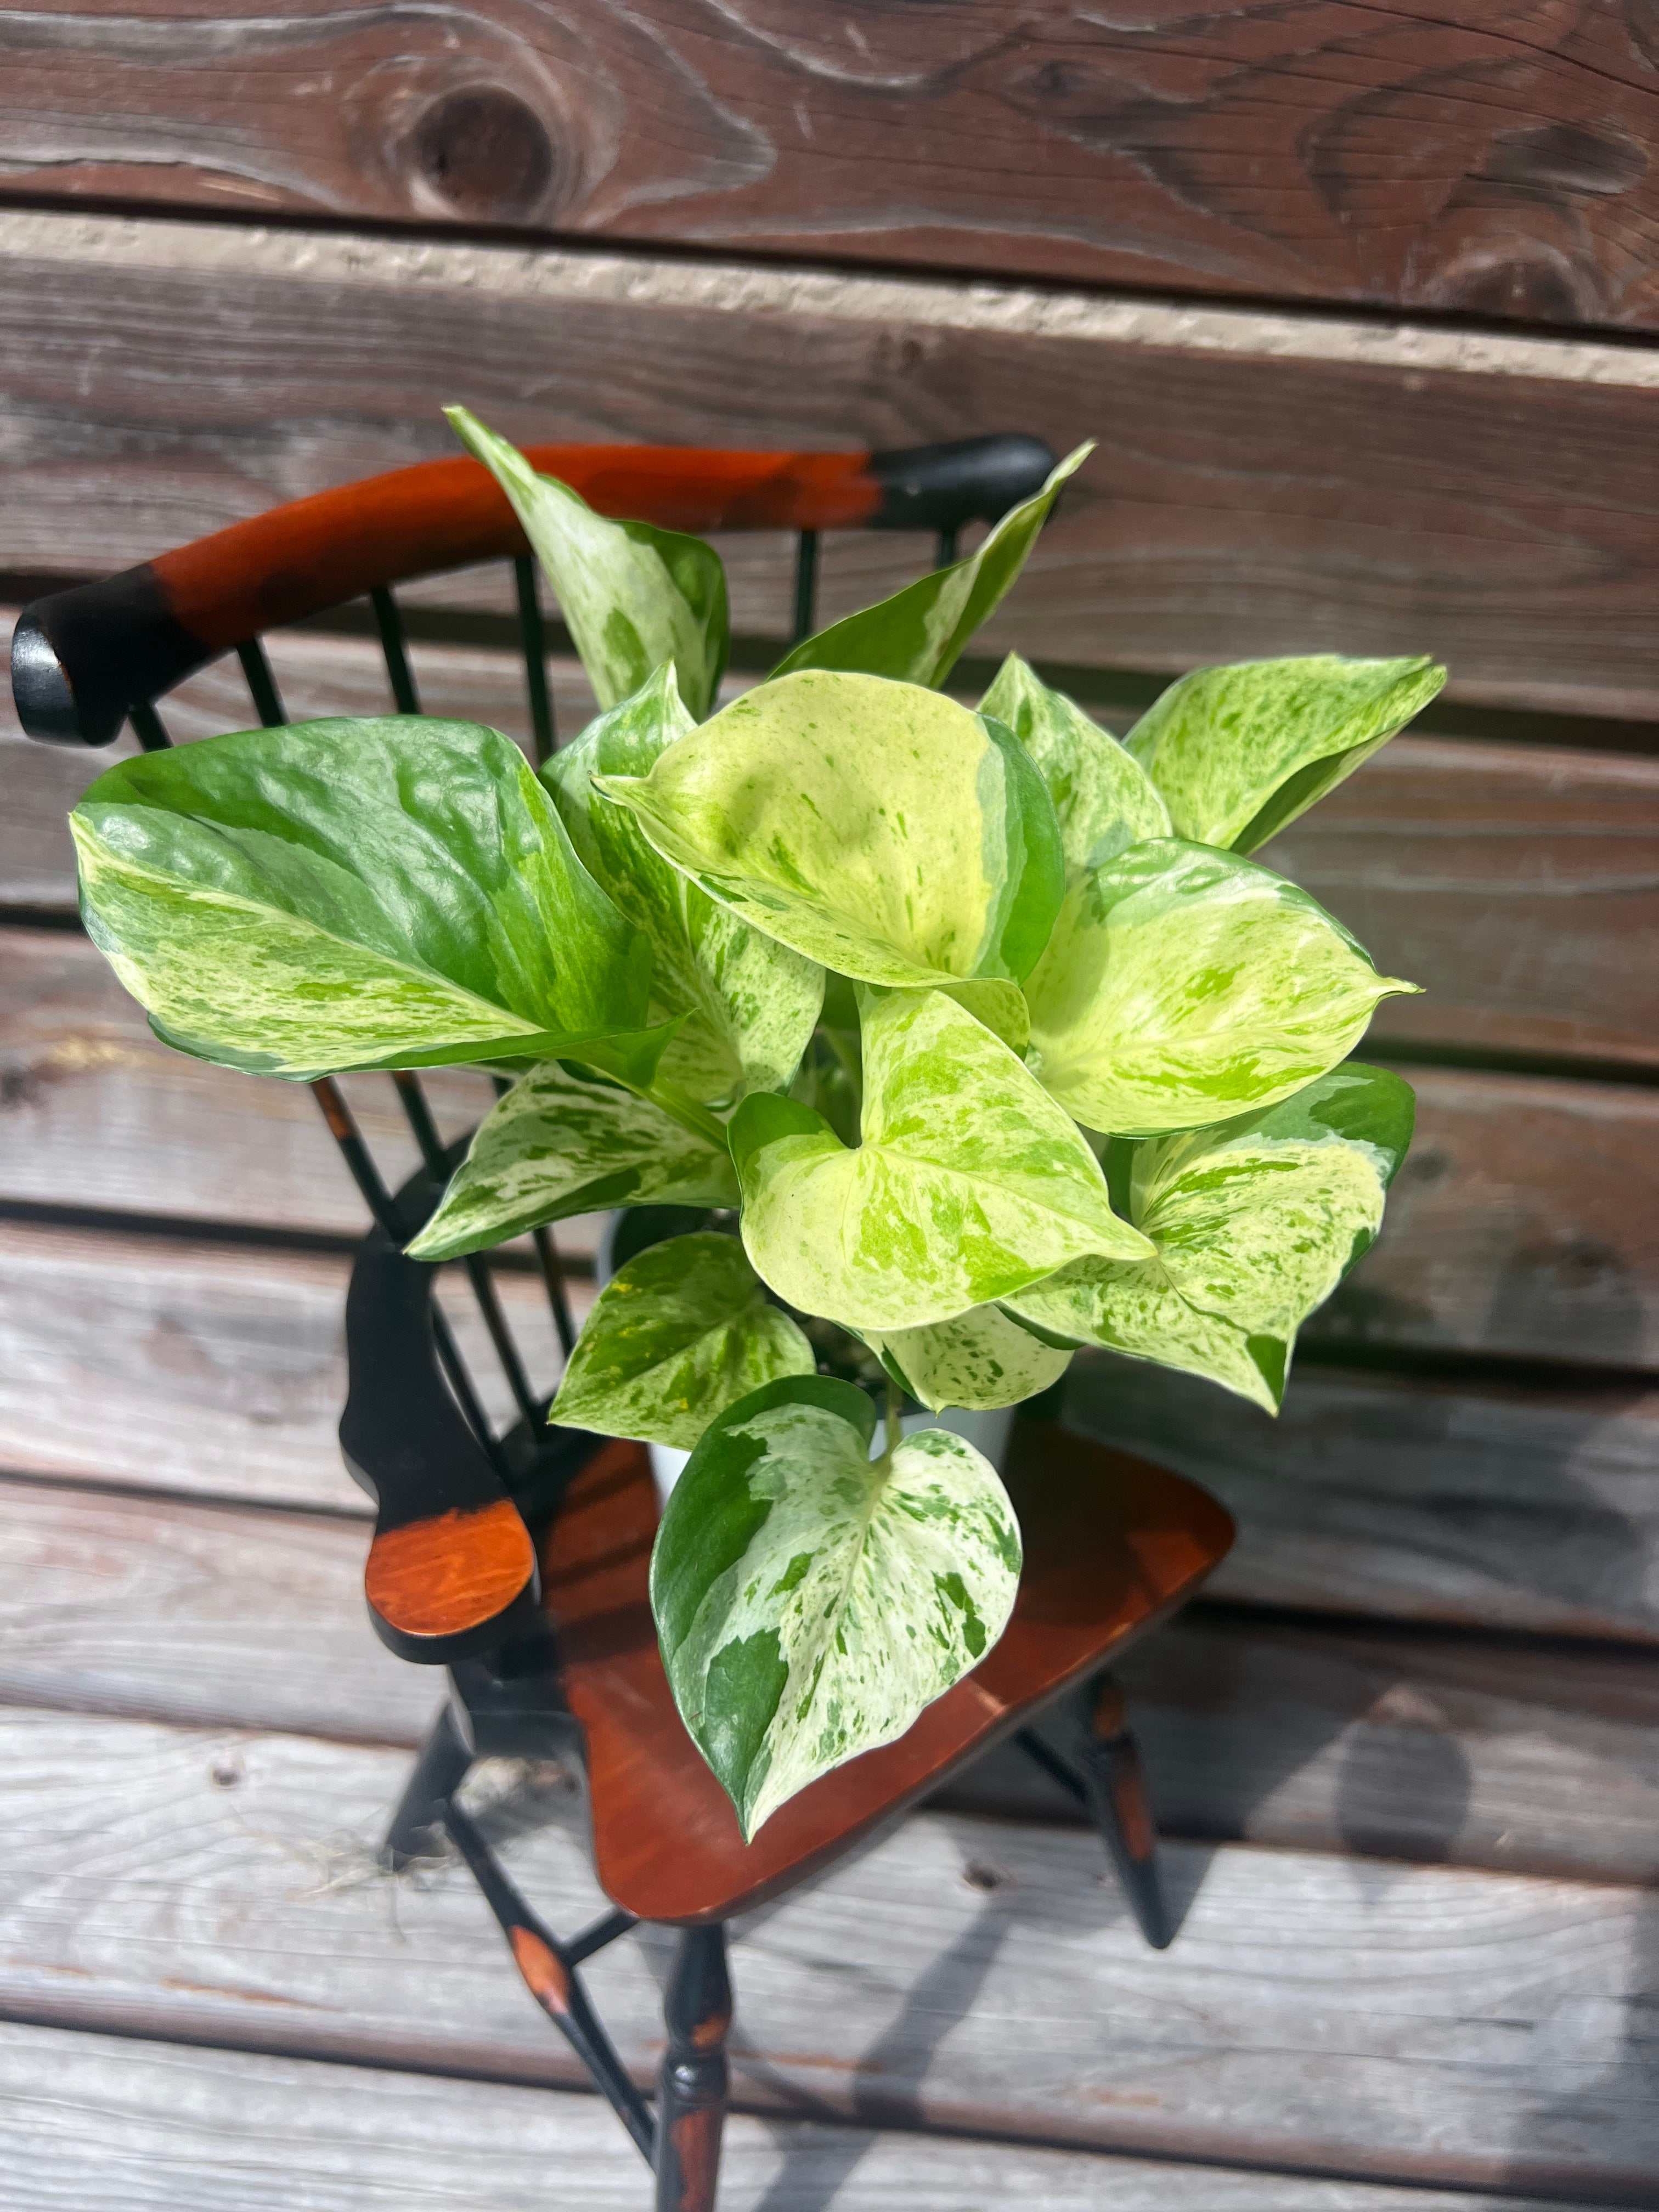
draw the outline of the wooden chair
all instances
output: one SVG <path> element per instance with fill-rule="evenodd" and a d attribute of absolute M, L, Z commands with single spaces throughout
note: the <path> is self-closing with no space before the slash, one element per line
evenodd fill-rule
<path fill-rule="evenodd" d="M 647 1589 L 658 1503 L 643 1447 L 546 1426 L 546 1398 L 529 1380 L 483 1256 L 464 1263 L 519 1415 L 498 1435 L 432 1291 L 434 1270 L 402 1256 L 462 1149 L 442 1145 L 416 1075 L 392 1079 L 426 1165 L 396 1194 L 386 1185 L 335 1083 L 313 1088 L 375 1223 L 354 1265 L 345 1319 L 350 1383 L 339 1435 L 349 1468 L 378 1504 L 364 1586 L 376 1632 L 402 1657 L 448 1669 L 448 1692 L 386 1838 L 387 1863 L 401 1866 L 441 1831 L 472 1871 L 531 1994 L 577 2052 L 654 2172 L 659 2212 L 704 2212 L 714 2204 L 726 2093 L 726 1920 L 811 1875 L 1006 1736 L 1076 1796 L 1099 1827 L 1147 1941 L 1162 1948 L 1171 1936 L 1141 1770 L 1109 1662 L 1186 1599 L 1230 1546 L 1232 1525 L 1220 1506 L 1185 1480 L 1028 1417 L 1018 1423 L 1007 1482 L 1024 1533 L 1025 1568 L 1014 1616 L 994 1651 L 897 1741 L 854 1759 L 800 1792 L 745 1847 L 729 1803 L 682 1726 L 662 1670 Z M 285 720 L 260 632 L 368 598 L 398 712 L 419 711 L 394 585 L 491 557 L 512 562 L 537 757 L 555 742 L 536 572 L 507 503 L 480 465 L 459 459 L 413 468 L 284 507 L 110 580 L 56 593 L 23 613 L 13 641 L 13 686 L 23 727 L 47 741 L 101 745 L 128 723 L 147 749 L 169 742 L 155 701 L 216 655 L 237 652 L 261 724 Z M 586 447 L 532 448 L 531 459 L 605 511 L 698 532 L 767 528 L 796 532 L 795 634 L 812 629 L 819 531 L 846 526 L 933 530 L 945 561 L 963 524 L 995 517 L 1040 483 L 1051 458 L 1038 441 L 1004 436 L 885 455 L 756 453 Z M 585 1932 L 561 1938 L 536 1918 L 455 1796 L 474 1759 L 495 1755 L 563 1759 L 586 1776 L 597 1878 L 615 1908 Z M 680 1928 L 654 2117 L 584 1993 L 580 1964 L 641 1919 Z M 1094 1683 L 1091 1733 L 1074 1758 L 1063 1757 L 1030 1726 L 1044 1706 L 1081 1684 Z M 535 1237 L 558 1339 L 568 1353 L 574 1334 L 557 1245 L 546 1230 Z"/>

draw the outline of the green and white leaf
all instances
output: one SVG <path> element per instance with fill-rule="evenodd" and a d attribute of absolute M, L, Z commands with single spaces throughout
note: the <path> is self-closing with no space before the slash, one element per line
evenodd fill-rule
<path fill-rule="evenodd" d="M 640 1030 L 647 1021 L 650 949 L 578 860 L 554 806 L 510 740 L 481 726 L 411 718 L 322 721 L 230 734 L 118 763 L 93 784 L 72 814 L 88 931 L 165 1036 L 199 1058 L 303 1080 L 337 1071 L 563 1053 L 601 1035 Z"/>
<path fill-rule="evenodd" d="M 485 1117 L 432 1218 L 408 1249 L 414 1257 L 430 1261 L 455 1258 L 575 1214 L 633 1204 L 734 1206 L 738 1196 L 735 1172 L 726 1148 L 683 1125 L 653 1101 L 548 1060 L 525 1075 Z"/>
<path fill-rule="evenodd" d="M 1247 854 L 1254 851 L 1355 770 L 1437 695 L 1447 673 L 1426 657 L 1369 659 L 1322 655 L 1214 667 L 1194 672 L 1164 691 L 1125 740 L 1168 805 L 1176 835 Z"/>
<path fill-rule="evenodd" d="M 1054 468 L 1037 494 L 1005 514 L 971 556 L 931 573 L 879 604 L 843 619 L 796 647 L 772 672 L 775 678 L 805 668 L 857 672 L 931 686 L 942 685 L 974 632 L 989 617 L 1019 574 L 1062 486 L 1093 451 L 1092 442 L 1079 446 Z"/>
<path fill-rule="evenodd" d="M 743 1185 L 743 1241 L 758 1273 L 790 1305 L 864 1331 L 890 1332 L 948 1320 L 1033 1282 L 1085 1254 L 1136 1258 L 1150 1249 L 1139 1233 L 1112 1212 L 1101 1167 L 1072 1120 L 1043 1093 L 1015 1054 L 947 995 L 935 993 L 862 994 L 864 1085 L 861 1146 L 848 1149 L 816 1112 L 794 1100 L 755 1093 L 739 1107 L 730 1126 L 732 1152 Z"/>
<path fill-rule="evenodd" d="M 631 812 L 656 850 L 745 922 L 830 969 L 890 988 L 946 988 L 1016 1043 L 1024 1043 L 1024 1005 L 1015 985 L 1030 971 L 1049 933 L 1063 889 L 1063 866 L 1054 808 L 1035 766 L 1012 734 L 938 693 L 868 676 L 807 672 L 756 688 L 662 752 L 647 776 L 596 775 L 593 787 Z"/>
<path fill-rule="evenodd" d="M 1279 1407 L 1297 1331 L 1373 1242 L 1382 1218 L 1385 1193 L 1410 1140 L 1413 1105 L 1410 1087 L 1393 1073 L 1350 1062 L 1279 1105 L 1212 1128 L 1136 1146 L 1130 1210 L 1156 1247 L 1156 1258 L 1134 1267 L 1083 1261 L 1012 1297 L 1010 1309 L 1046 1331 L 1207 1376 L 1273 1413 Z"/>
<path fill-rule="evenodd" d="M 734 1237 L 698 1231 L 650 1247 L 622 1267 L 604 1289 L 585 1322 L 550 1413 L 551 1422 L 690 1449 L 715 1416 L 766 1382 L 815 1371 L 813 1350 L 797 1325 L 770 1301 Z"/>
<path fill-rule="evenodd" d="M 775 1382 L 729 1408 L 708 1428 L 671 1496 L 653 1554 L 651 1590 L 665 1669 L 685 1725 L 733 1802 L 745 1841 L 805 1785 L 853 1757 L 895 1739 L 994 1645 L 1012 1609 L 1022 1557 L 1018 1522 L 994 1469 L 964 1440 L 933 1429 L 904 1438 L 888 1458 L 869 1461 L 874 1409 L 866 1395 L 844 1382 L 814 1376 Z"/>
<path fill-rule="evenodd" d="M 614 520 L 598 515 L 572 488 L 537 472 L 521 453 L 461 407 L 449 407 L 447 416 L 467 449 L 489 470 L 506 495 L 552 585 L 562 615 L 602 708 L 611 708 L 633 694 L 665 661 L 676 664 L 684 699 L 699 719 L 712 708 L 729 649 L 729 613 L 724 568 L 715 550 L 700 539 L 635 520 Z"/>
<path fill-rule="evenodd" d="M 1030 1065 L 1046 1089 L 1079 1121 L 1093 1129 L 1137 1136 L 1200 1127 L 1289 1096 L 1342 1059 L 1361 1036 L 1378 1001 L 1417 987 L 1379 974 L 1352 937 L 1303 890 L 1255 864 L 1212 848 L 1170 839 L 1139 844 L 1070 888 L 1048 945 L 1025 988 L 1030 1012 Z"/>
<path fill-rule="evenodd" d="M 823 971 L 815 962 L 750 927 L 658 854 L 629 811 L 592 793 L 593 774 L 647 775 L 662 751 L 696 727 L 679 697 L 672 667 L 664 665 L 637 692 L 592 723 L 575 741 L 554 755 L 543 770 L 577 853 L 624 915 L 645 933 L 653 948 L 652 1006 L 658 1019 L 690 1012 L 663 1059 L 663 1075 L 696 1099 L 723 1108 L 752 1089 L 781 1089 L 788 1084 L 812 1033 L 823 991 Z"/>
<path fill-rule="evenodd" d="M 1056 810 L 1068 876 L 1094 870 L 1133 844 L 1170 835 L 1170 814 L 1154 786 L 1130 752 L 1064 694 L 1044 684 L 1017 654 L 1009 654 L 978 710 L 1012 730 L 1038 766 Z"/>
<path fill-rule="evenodd" d="M 866 1333 L 865 1339 L 892 1379 L 921 1404 L 936 1412 L 951 1407 L 981 1412 L 1017 1405 L 1056 1382 L 1071 1363 L 1073 1347 L 1052 1346 L 995 1305 L 988 1304 L 949 1320 L 908 1329 Z"/>

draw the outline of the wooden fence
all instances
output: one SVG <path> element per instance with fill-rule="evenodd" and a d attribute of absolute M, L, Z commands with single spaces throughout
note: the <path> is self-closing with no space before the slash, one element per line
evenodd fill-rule
<path fill-rule="evenodd" d="M 1453 682 L 1426 720 L 1267 851 L 1428 995 L 1383 1007 L 1369 1047 L 1419 1087 L 1420 1129 L 1380 1245 L 1309 1336 L 1277 1425 L 1200 1385 L 1103 1358 L 1080 1367 L 1072 1416 L 1199 1475 L 1240 1517 L 1241 1541 L 1210 1595 L 1128 1670 L 1187 1922 L 1166 1957 L 1139 1950 L 1086 1835 L 1002 1762 L 743 1936 L 732 2204 L 1158 2206 L 1170 2212 L 1439 2212 L 1496 2202 L 1659 2206 L 1659 21 L 1636 0 L 1136 8 L 702 0 L 65 5 L 0 17 L 0 603 L 115 568 L 296 495 L 450 449 L 439 407 L 458 398 L 519 438 L 885 447 L 1007 428 L 1101 448 L 978 653 L 1017 643 L 1120 728 L 1169 674 L 1205 660 L 1315 649 L 1438 653 Z M 440 1872 L 391 1899 L 368 1858 L 434 1686 L 378 1650 L 361 1617 L 362 1506 L 338 1464 L 339 1301 L 361 1212 L 307 1097 L 166 1054 L 77 929 L 64 812 L 98 761 L 27 745 L 0 726 L 0 1656 L 8 1877 L 0 1896 L 0 2154 L 23 2209 L 634 2203 L 640 2186 L 497 1954 L 476 1897 Z M 431 708 L 523 724 L 505 602 L 465 577 L 411 594 L 416 668 Z M 273 641 L 290 711 L 384 704 L 373 639 L 337 625 Z M 592 1896 L 559 1784 L 545 1777 L 513 1863 L 556 1923 Z M 781 543 L 728 544 L 741 664 L 763 668 L 787 624 Z M 922 542 L 848 537 L 826 549 L 827 614 L 915 572 Z M 658 1952 L 641 1939 L 598 1978 L 630 2062 L 653 2064 Z M 195 678 L 168 714 L 183 736 L 247 718 L 234 663 Z M 389 1086 L 353 1086 L 370 1132 L 396 1150 Z M 477 1111 L 476 1079 L 439 1085 L 450 1127 Z M 586 711 L 580 672 L 559 666 L 562 726 Z"/>

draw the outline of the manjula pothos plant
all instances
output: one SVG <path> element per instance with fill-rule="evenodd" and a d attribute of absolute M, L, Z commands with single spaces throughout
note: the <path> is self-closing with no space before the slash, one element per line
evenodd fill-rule
<path fill-rule="evenodd" d="M 494 730 L 419 717 L 325 721 L 232 734 L 122 763 L 95 781 L 73 814 L 87 927 L 167 1042 L 216 1063 L 285 1077 L 477 1062 L 514 1077 L 410 1251 L 437 1262 L 596 1207 L 702 1208 L 708 1225 L 645 1249 L 599 1295 L 552 1406 L 555 1420 L 694 1450 L 662 1518 L 651 1589 L 667 1674 L 686 1723 L 750 1835 L 814 1777 L 901 1732 L 995 1643 L 1012 1610 L 1022 1561 L 1019 1528 L 994 1468 L 942 1427 L 902 1434 L 897 1409 L 1007 1407 L 1052 1385 L 1082 1345 L 1192 1371 L 1276 1411 L 1297 1327 L 1372 1242 L 1413 1123 L 1407 1084 L 1346 1058 L 1383 995 L 1403 991 L 1309 895 L 1248 857 L 1395 734 L 1437 691 L 1443 673 L 1424 659 L 1299 659 L 1206 669 L 1173 684 L 1121 742 L 1011 655 L 975 710 L 941 691 L 969 636 L 1011 585 L 1082 447 L 966 558 L 815 635 L 722 708 L 728 604 L 718 555 L 696 538 L 601 517 L 460 409 L 451 421 L 504 489 L 544 565 L 603 711 L 540 775 Z M 878 1382 L 888 1393 L 884 1447 L 872 1457 Z"/>

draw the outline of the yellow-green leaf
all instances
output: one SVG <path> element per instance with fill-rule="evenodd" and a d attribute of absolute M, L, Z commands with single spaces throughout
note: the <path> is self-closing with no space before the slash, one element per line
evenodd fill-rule
<path fill-rule="evenodd" d="M 1170 817 L 1161 797 L 1133 757 L 1064 694 L 1044 684 L 1017 654 L 1010 654 L 980 704 L 980 712 L 1001 722 L 1018 736 L 1040 770 L 1056 810 L 1068 876 L 1093 871 L 1133 844 L 1170 835 Z"/>
<path fill-rule="evenodd" d="M 1009 732 L 936 693 L 872 677 L 809 672 L 758 687 L 662 752 L 647 776 L 596 775 L 593 787 L 634 815 L 655 850 L 750 926 L 836 972 L 890 987 L 949 988 L 1017 1044 L 1024 1042 L 1024 1005 L 1015 984 L 1029 972 L 1049 933 L 1063 886 L 1062 860 L 1054 808 L 1035 766 Z"/>
<path fill-rule="evenodd" d="M 1417 987 L 1379 974 L 1352 937 L 1304 892 L 1265 869 L 1226 853 L 1172 839 L 1140 843 L 1070 887 L 1046 952 L 1025 987 L 1030 1013 L 1030 1065 L 1047 1090 L 1087 1127 L 1126 1136 L 1197 1127 L 1289 1096 L 1342 1059 L 1358 1041 L 1380 1000 Z"/>
<path fill-rule="evenodd" d="M 845 1382 L 806 1376 L 772 1382 L 730 1407 L 708 1425 L 670 1498 L 653 1554 L 651 1594 L 666 1673 L 686 1727 L 733 1802 L 745 1840 L 800 1789 L 846 1760 L 895 1738 L 994 1646 L 1012 1612 L 1022 1558 L 1018 1523 L 995 1471 L 965 1440 L 936 1429 L 920 1431 L 875 1462 L 867 1457 L 875 1414 L 869 1398 Z"/>
<path fill-rule="evenodd" d="M 723 568 L 715 550 L 700 539 L 635 520 L 614 520 L 598 515 L 570 486 L 537 473 L 520 452 L 459 406 L 445 412 L 467 449 L 490 471 L 509 501 L 557 596 L 561 611 L 602 707 L 612 707 L 636 691 L 665 661 L 676 664 L 684 697 L 697 717 L 710 712 L 726 663 L 729 640 L 727 592 Z"/>
<path fill-rule="evenodd" d="M 679 1122 L 654 1101 L 548 1060 L 525 1075 L 487 1115 L 434 1214 L 409 1249 L 412 1256 L 431 1261 L 457 1258 L 572 1215 L 628 1205 L 733 1206 L 739 1194 L 727 1150 Z"/>
<path fill-rule="evenodd" d="M 864 672 L 933 686 L 943 684 L 974 632 L 991 614 L 1018 575 L 1064 483 L 1094 449 L 1091 443 L 1079 447 L 1056 466 L 1037 494 L 1005 514 L 972 555 L 922 577 L 888 599 L 838 622 L 793 649 L 773 672 L 775 678 L 807 668 Z"/>
<path fill-rule="evenodd" d="M 814 1373 L 814 1352 L 800 1328 L 769 1299 L 734 1237 L 701 1231 L 652 1246 L 626 1263 L 605 1287 L 585 1322 L 548 1418 L 557 1424 L 690 1449 L 716 1415 L 762 1385 L 786 1376 Z"/>
<path fill-rule="evenodd" d="M 1207 668 L 1182 678 L 1165 691 L 1130 732 L 1125 745 L 1145 768 L 1169 807 L 1175 831 L 1182 837 L 1245 853 L 1254 851 L 1363 763 L 1439 693 L 1447 672 L 1425 656 L 1384 660 L 1322 655 Z"/>
<path fill-rule="evenodd" d="M 1148 1250 L 1145 1239 L 1112 1212 L 1100 1166 L 1073 1121 L 1046 1096 L 1012 1052 L 943 993 L 862 994 L 864 1087 L 861 1146 L 849 1150 L 816 1112 L 793 1099 L 753 1094 L 731 1122 L 732 1151 L 744 1187 L 743 1239 L 757 1270 L 789 1304 L 864 1330 L 893 1331 L 947 1320 L 1033 1281 L 1085 1253 L 1133 1258 Z"/>
<path fill-rule="evenodd" d="M 647 1020 L 650 949 L 579 862 L 554 806 L 509 739 L 480 726 L 410 718 L 323 721 L 234 733 L 118 763 L 93 784 L 72 815 L 88 931 L 170 1042 L 217 1063 L 304 1079 L 337 1071 L 572 1052 L 598 1036 L 641 1029 Z"/>
<path fill-rule="evenodd" d="M 1136 1146 L 1129 1199 L 1134 1221 L 1152 1239 L 1157 1256 L 1131 1267 L 1085 1260 L 1012 1297 L 1010 1310 L 1045 1331 L 1205 1376 L 1273 1412 L 1280 1405 L 1297 1330 L 1372 1243 L 1382 1221 L 1386 1191 L 1410 1140 L 1413 1103 L 1410 1087 L 1393 1073 L 1350 1062 L 1276 1107 L 1208 1129 Z"/>
<path fill-rule="evenodd" d="M 815 962 L 745 923 L 657 854 L 630 811 L 592 794 L 594 774 L 647 775 L 662 751 L 696 726 L 679 698 L 673 670 L 665 665 L 641 690 L 592 722 L 574 742 L 554 755 L 543 771 L 577 852 L 624 915 L 644 933 L 653 947 L 652 1011 L 660 1020 L 689 1012 L 665 1054 L 662 1074 L 696 1100 L 723 1108 L 752 1089 L 778 1089 L 788 1085 L 813 1030 L 823 991 L 823 971 Z"/>

